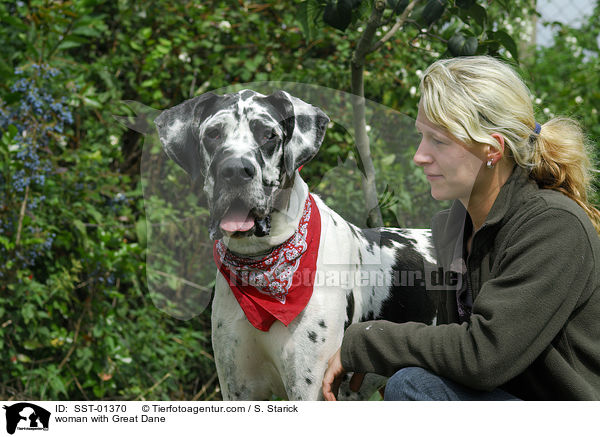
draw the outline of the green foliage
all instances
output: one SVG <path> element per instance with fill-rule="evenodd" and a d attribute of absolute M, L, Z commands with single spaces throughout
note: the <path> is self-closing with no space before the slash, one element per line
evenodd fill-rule
<path fill-rule="evenodd" d="M 201 206 L 183 211 L 155 181 L 166 180 L 176 189 L 187 189 L 187 177 L 160 153 L 149 153 L 145 164 L 141 153 L 159 147 L 137 132 L 123 128 L 113 115 L 136 115 L 119 101 L 139 101 L 154 109 L 169 107 L 191 96 L 239 83 L 275 81 L 302 83 L 349 91 L 348 63 L 357 40 L 356 33 L 370 13 L 373 1 L 267 2 L 256 4 L 233 1 L 211 2 L 152 0 L 139 3 L 132 0 L 0 1 L 0 277 L 0 346 L 4 359 L 0 365 L 0 397 L 42 399 L 203 399 L 219 397 L 211 355 L 208 313 L 183 322 L 168 315 L 148 284 L 162 283 L 180 292 L 182 279 L 192 277 L 205 295 L 212 287 L 213 276 L 196 273 L 195 258 L 187 252 L 167 257 L 169 247 L 156 243 L 156 234 L 167 236 L 160 241 L 175 241 L 188 236 L 205 242 L 198 252 L 203 258 L 211 249 L 195 220 L 207 217 Z M 441 206 L 430 201 L 427 182 L 411 162 L 416 145 L 411 118 L 416 115 L 419 74 L 435 59 L 452 54 L 487 53 L 518 59 L 517 47 L 511 44 L 508 6 L 461 0 L 445 2 L 431 1 L 393 38 L 371 55 L 365 83 L 365 97 L 385 107 L 370 106 L 369 131 L 385 223 L 406 226 L 427 226 L 432 213 Z M 600 98 L 594 80 L 598 73 L 597 22 L 579 31 L 564 27 L 552 48 L 539 50 L 534 62 L 524 65 L 542 117 L 565 112 L 580 119 L 594 140 L 600 135 L 597 110 Z M 318 157 L 301 171 L 309 185 L 358 224 L 365 216 L 351 128 L 334 119 Z M 386 33 L 409 3 L 389 0 L 378 39 Z M 326 4 L 339 21 L 335 27 L 323 16 Z M 175 226 L 160 224 L 163 217 L 177 218 Z M 145 271 L 148 258 L 160 269 Z M 510 6 L 517 11 L 526 7 L 520 0 Z M 150 114 L 143 132 L 153 130 Z M 142 168 L 149 179 L 141 180 Z"/>
<path fill-rule="evenodd" d="M 579 121 L 588 137 L 592 155 L 596 164 L 595 169 L 600 171 L 600 113 L 600 90 L 598 86 L 598 74 L 600 70 L 600 49 L 597 42 L 600 35 L 600 24 L 597 19 L 600 8 L 598 4 L 595 11 L 580 28 L 571 28 L 565 25 L 555 24 L 556 35 L 551 46 L 539 48 L 533 57 L 524 60 L 524 73 L 534 97 L 537 118 L 540 124 L 555 116 L 566 116 L 574 118 Z M 594 198 L 596 203 L 600 205 L 600 196 L 597 192 Z M 600 190 L 600 184 L 596 177 L 596 188 Z"/>
<path fill-rule="evenodd" d="M 129 136 L 112 120 L 109 102 L 128 94 L 160 97 L 157 83 L 151 93 L 133 77 L 119 82 L 118 64 L 112 72 L 102 61 L 133 62 L 130 52 L 111 58 L 118 39 L 110 40 L 122 17 L 111 17 L 110 2 L 78 1 L 72 3 L 33 1 L 29 3 L 0 2 L 1 39 L 0 137 L 1 172 L 0 177 L 0 347 L 5 358 L 0 366 L 0 397 L 56 399 L 143 398 L 192 398 L 213 375 L 206 315 L 184 324 L 159 312 L 146 297 L 146 282 L 142 192 L 139 183 L 139 144 L 135 136 Z M 153 47 L 149 55 L 138 63 L 159 58 L 161 49 Z M 215 385 L 205 387 L 203 397 L 215 395 Z M 140 33 L 129 28 L 134 36 Z"/>
<path fill-rule="evenodd" d="M 511 57 L 518 61 L 518 47 L 510 33 L 504 27 L 507 18 L 514 9 L 522 7 L 528 3 L 521 1 L 506 3 L 491 7 L 486 1 L 478 3 L 474 0 L 459 0 L 455 1 L 437 0 L 426 0 L 418 3 L 406 21 L 395 42 L 400 40 L 423 39 L 435 46 L 434 50 L 446 56 L 467 56 L 479 54 L 486 54 L 503 57 L 508 50 Z M 354 29 L 363 29 L 375 1 L 352 2 L 346 1 L 332 2 L 323 2 L 319 0 L 305 0 L 300 4 L 298 18 L 306 38 L 310 40 L 318 38 L 320 29 L 327 25 L 344 33 L 352 24 Z M 408 6 L 409 0 L 388 0 L 385 4 L 382 27 L 384 31 Z M 433 55 L 432 60 L 438 56 Z"/>

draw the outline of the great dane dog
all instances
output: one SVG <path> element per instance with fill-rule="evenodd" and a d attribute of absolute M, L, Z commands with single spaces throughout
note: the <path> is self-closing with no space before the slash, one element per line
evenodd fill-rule
<path fill-rule="evenodd" d="M 435 317 L 433 306 L 425 292 L 423 277 L 424 263 L 434 263 L 429 231 L 391 228 L 361 229 L 346 221 L 315 195 L 310 194 L 297 169 L 315 156 L 323 140 L 329 119 L 322 110 L 282 91 L 266 96 L 248 89 L 232 94 L 218 95 L 209 93 L 193 98 L 162 112 L 155 120 L 164 152 L 190 175 L 194 189 L 205 191 L 210 210 L 209 233 L 215 241 L 215 261 L 226 263 L 231 270 L 218 269 L 212 308 L 212 338 L 215 360 L 223 398 L 227 400 L 268 400 L 276 397 L 292 400 L 322 400 L 321 385 L 328 360 L 341 345 L 345 328 L 352 323 L 374 319 L 432 323 Z M 386 379 L 368 374 L 359 393 L 350 392 L 347 380 L 340 386 L 339 399 L 368 399 Z M 296 289 L 292 277 L 300 265 L 308 274 Z M 245 294 L 240 282 L 244 272 L 254 294 Z"/>

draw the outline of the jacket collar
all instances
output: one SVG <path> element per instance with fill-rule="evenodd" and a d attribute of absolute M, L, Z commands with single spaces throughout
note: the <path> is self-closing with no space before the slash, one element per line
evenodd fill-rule
<path fill-rule="evenodd" d="M 455 200 L 450 208 L 435 215 L 432 221 L 432 235 L 439 262 L 447 268 L 457 259 L 462 257 L 465 225 L 470 219 L 464 206 L 460 201 Z M 482 227 L 480 231 L 492 229 L 506 221 L 516 210 L 523 201 L 530 197 L 537 189 L 537 185 L 529 177 L 529 172 L 516 164 L 511 174 L 501 189 Z"/>

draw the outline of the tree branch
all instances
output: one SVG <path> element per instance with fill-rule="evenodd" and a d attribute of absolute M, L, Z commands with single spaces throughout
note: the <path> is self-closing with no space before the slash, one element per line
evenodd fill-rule
<path fill-rule="evenodd" d="M 375 171 L 371 156 L 369 140 L 366 129 L 366 123 L 364 89 L 364 69 L 365 57 L 369 52 L 376 30 L 380 25 L 385 7 L 385 0 L 375 0 L 371 15 L 368 20 L 366 28 L 359 40 L 351 61 L 351 74 L 353 121 L 356 145 L 364 172 L 364 177 L 361 181 L 368 214 L 367 225 L 371 227 L 382 226 L 383 221 L 378 203 L 375 179 Z"/>
<path fill-rule="evenodd" d="M 16 236 L 15 247 L 18 247 L 20 243 L 22 228 L 23 221 L 26 209 L 29 191 L 29 183 L 26 187 L 26 189 L 24 199 L 22 203 L 20 212 L 19 217 L 17 232 Z"/>
<path fill-rule="evenodd" d="M 171 377 L 171 374 L 172 373 L 168 372 L 158 381 L 151 387 L 147 390 L 139 395 L 138 396 L 135 400 L 137 401 L 141 400 L 145 400 L 144 396 L 145 396 L 153 391 L 166 380 Z"/>
<path fill-rule="evenodd" d="M 217 373 L 215 372 L 210 379 L 206 382 L 198 393 L 190 400 L 195 401 L 196 401 L 205 394 L 207 390 L 211 385 L 217 378 Z"/>
<path fill-rule="evenodd" d="M 58 371 L 60 371 L 69 360 L 77 345 L 77 341 L 82 321 L 83 317 L 85 313 L 82 312 L 81 315 L 76 323 L 75 331 L 73 339 L 72 345 L 66 355 L 60 363 L 58 367 Z"/>
<path fill-rule="evenodd" d="M 408 18 L 412 11 L 419 2 L 421 0 L 412 0 L 403 12 L 396 22 L 392 27 L 379 41 L 375 43 L 369 51 L 371 53 L 377 50 L 384 44 L 391 39 L 394 34 L 405 24 Z"/>

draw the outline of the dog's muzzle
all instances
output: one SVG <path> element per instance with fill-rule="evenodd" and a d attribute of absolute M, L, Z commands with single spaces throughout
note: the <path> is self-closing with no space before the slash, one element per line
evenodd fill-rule
<path fill-rule="evenodd" d="M 225 188 L 228 192 L 239 191 L 239 195 L 223 205 L 218 205 L 211 213 L 211 223 L 210 228 L 211 238 L 218 239 L 224 232 L 235 238 L 253 235 L 261 237 L 269 234 L 271 222 L 270 214 L 266 214 L 254 205 L 248 205 L 253 201 L 244 195 L 243 190 L 256 178 L 257 170 L 253 163 L 245 157 L 240 158 L 230 158 L 223 162 L 219 169 L 219 186 Z"/>
<path fill-rule="evenodd" d="M 235 199 L 225 210 L 224 214 L 220 214 L 216 211 L 211 213 L 211 222 L 209 227 L 210 237 L 214 240 L 221 238 L 225 232 L 233 238 L 239 238 L 254 235 L 258 237 L 266 236 L 270 233 L 271 223 L 271 214 L 261 214 L 257 209 L 248 207 L 242 199 Z"/>

